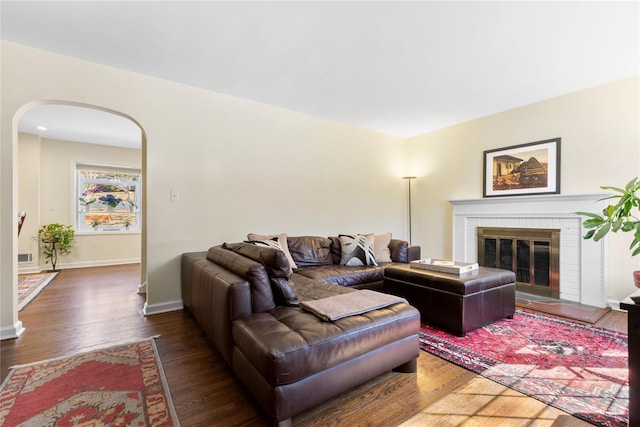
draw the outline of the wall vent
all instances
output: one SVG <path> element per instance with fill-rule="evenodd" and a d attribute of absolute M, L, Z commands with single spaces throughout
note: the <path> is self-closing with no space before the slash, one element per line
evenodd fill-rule
<path fill-rule="evenodd" d="M 18 262 L 21 263 L 33 262 L 33 254 L 31 253 L 19 253 L 18 256 Z"/>

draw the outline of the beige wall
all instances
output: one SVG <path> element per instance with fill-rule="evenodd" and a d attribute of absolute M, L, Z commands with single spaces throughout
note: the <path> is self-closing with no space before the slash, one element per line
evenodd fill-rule
<path fill-rule="evenodd" d="M 624 181 L 639 174 L 638 79 L 624 81 L 502 113 L 404 141 L 400 139 L 290 111 L 42 51 L 3 41 L 1 72 L 2 89 L 0 167 L 0 327 L 9 327 L 18 321 L 15 309 L 15 288 L 17 241 L 15 237 L 15 216 L 18 208 L 16 125 L 21 114 L 38 100 L 59 100 L 98 106 L 130 116 L 144 129 L 142 160 L 146 182 L 144 199 L 147 215 L 142 245 L 143 269 L 148 268 L 148 312 L 174 308 L 180 300 L 179 261 L 182 252 L 204 250 L 213 244 L 243 239 L 247 232 L 327 235 L 345 232 L 391 232 L 398 237 L 406 236 L 406 182 L 398 178 L 411 173 L 421 177 L 414 182 L 413 242 L 423 246 L 423 255 L 446 257 L 451 256 L 451 208 L 447 200 L 482 197 L 482 150 L 562 136 L 562 193 L 594 193 L 599 185 Z M 616 279 L 609 297 L 622 297 L 629 289 L 625 277 L 638 267 L 616 243 L 612 249 L 611 276 Z M 172 203 L 169 199 L 170 189 L 180 192 L 180 202 Z M 608 156 L 597 152 L 606 147 Z"/>
<path fill-rule="evenodd" d="M 141 168 L 141 150 L 48 139 L 33 135 L 19 134 L 18 146 L 19 152 L 19 180 L 18 184 L 19 202 L 19 209 L 28 212 L 29 218 L 18 240 L 20 252 L 32 252 L 34 256 L 34 263 L 19 263 L 19 270 L 37 271 L 51 268 L 40 255 L 37 232 L 40 226 L 49 223 L 57 223 L 75 225 L 74 201 L 75 187 L 75 167 L 77 163 L 86 164 L 113 165 L 137 169 Z M 139 232 L 131 232 L 114 234 L 88 232 L 76 234 L 76 242 L 70 255 L 59 257 L 57 268 L 66 268 L 139 262 L 141 253 L 141 241 Z"/>
<path fill-rule="evenodd" d="M 405 174 L 405 158 L 401 139 L 257 103 L 46 52 L 2 41 L 2 109 L 0 238 L 1 326 L 14 325 L 18 319 L 11 311 L 15 297 L 14 284 L 17 268 L 11 251 L 18 253 L 8 237 L 15 233 L 6 218 L 16 216 L 17 200 L 11 202 L 18 180 L 13 174 L 16 149 L 13 144 L 16 120 L 36 100 L 60 100 L 98 106 L 130 116 L 140 124 L 146 135 L 142 157 L 146 178 L 146 255 L 144 240 L 142 253 L 148 269 L 148 312 L 170 309 L 180 302 L 179 259 L 182 252 L 205 250 L 213 244 L 244 239 L 248 232 L 328 235 L 349 232 L 390 232 L 404 238 L 406 225 L 404 182 L 398 178 Z M 172 204 L 169 199 L 170 189 L 179 191 L 180 201 Z"/>
<path fill-rule="evenodd" d="M 482 198 L 483 151 L 519 144 L 561 137 L 561 194 L 599 194 L 601 185 L 623 186 L 632 178 L 640 175 L 640 115 L 639 78 L 635 77 L 522 107 L 457 125 L 407 140 L 410 168 L 419 178 L 413 183 L 414 217 L 413 232 L 414 242 L 421 245 L 425 255 L 447 258 L 452 257 L 452 208 L 448 200 Z M 640 257 L 631 258 L 627 249 L 632 237 L 628 234 L 611 236 L 609 244 L 609 299 L 618 301 L 634 291 L 630 273 L 640 267 Z"/>
<path fill-rule="evenodd" d="M 39 136 L 29 135 L 21 135 L 20 142 L 18 146 L 18 211 L 24 211 L 27 215 L 18 240 L 19 253 L 33 253 L 33 262 L 20 264 L 20 269 L 26 272 L 37 272 L 40 270 L 38 256 L 38 242 L 37 235 L 40 224 L 40 151 L 41 142 Z"/>

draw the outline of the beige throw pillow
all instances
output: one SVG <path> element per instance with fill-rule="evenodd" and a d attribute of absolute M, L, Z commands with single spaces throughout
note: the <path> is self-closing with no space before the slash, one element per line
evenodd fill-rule
<path fill-rule="evenodd" d="M 276 237 L 286 257 L 289 262 L 292 269 L 296 269 L 298 268 L 291 255 L 288 248 L 287 239 L 287 234 L 284 233 L 272 235 L 261 235 L 253 233 L 247 234 L 247 239 L 250 241 L 270 240 Z"/>
<path fill-rule="evenodd" d="M 392 262 L 389 246 L 392 237 L 392 233 L 388 232 L 380 235 L 374 235 L 374 247 L 375 261 L 378 263 L 385 263 Z"/>

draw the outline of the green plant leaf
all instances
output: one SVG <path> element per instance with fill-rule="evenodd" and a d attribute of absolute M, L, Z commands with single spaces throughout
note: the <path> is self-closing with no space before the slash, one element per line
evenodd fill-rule
<path fill-rule="evenodd" d="M 592 218 L 597 218 L 601 219 L 603 218 L 599 215 L 593 213 L 587 212 L 576 212 L 577 215 L 586 216 Z"/>
<path fill-rule="evenodd" d="M 594 235 L 596 230 L 592 229 L 591 228 L 583 237 L 583 239 L 590 239 Z"/>
<path fill-rule="evenodd" d="M 616 232 L 620 230 L 624 222 L 624 219 L 622 218 L 618 218 L 612 225 L 612 229 L 610 229 L 614 232 Z"/>
<path fill-rule="evenodd" d="M 625 188 L 625 191 L 628 192 L 633 192 L 636 185 L 637 177 L 628 182 Z"/>
<path fill-rule="evenodd" d="M 610 205 L 603 209 L 603 215 L 609 218 L 612 217 L 613 214 L 615 210 L 615 207 L 612 205 Z"/>
<path fill-rule="evenodd" d="M 623 193 L 625 193 L 625 190 L 621 188 L 612 186 L 601 186 L 600 188 L 604 190 L 612 190 L 616 192 Z M 603 200 L 613 197 L 618 197 L 616 196 L 611 196 L 604 199 L 600 199 Z"/>
<path fill-rule="evenodd" d="M 601 218 L 596 218 L 598 219 L 591 219 L 585 220 L 582 225 L 586 228 L 593 228 L 601 226 L 605 223 L 605 220 Z"/>
<path fill-rule="evenodd" d="M 597 230 L 594 236 L 594 241 L 598 241 L 600 240 L 610 231 L 611 227 L 611 223 L 606 222 L 602 227 Z"/>

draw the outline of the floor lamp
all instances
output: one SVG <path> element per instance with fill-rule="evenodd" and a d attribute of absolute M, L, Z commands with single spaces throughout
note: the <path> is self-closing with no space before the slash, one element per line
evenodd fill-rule
<path fill-rule="evenodd" d="M 411 196 L 411 180 L 416 179 L 416 177 L 414 176 L 406 176 L 401 178 L 407 180 L 408 184 L 408 205 L 409 223 L 408 221 L 409 229 L 409 244 L 411 244 L 412 243 L 411 236 L 412 216 L 411 218 L 412 211 Z"/>

